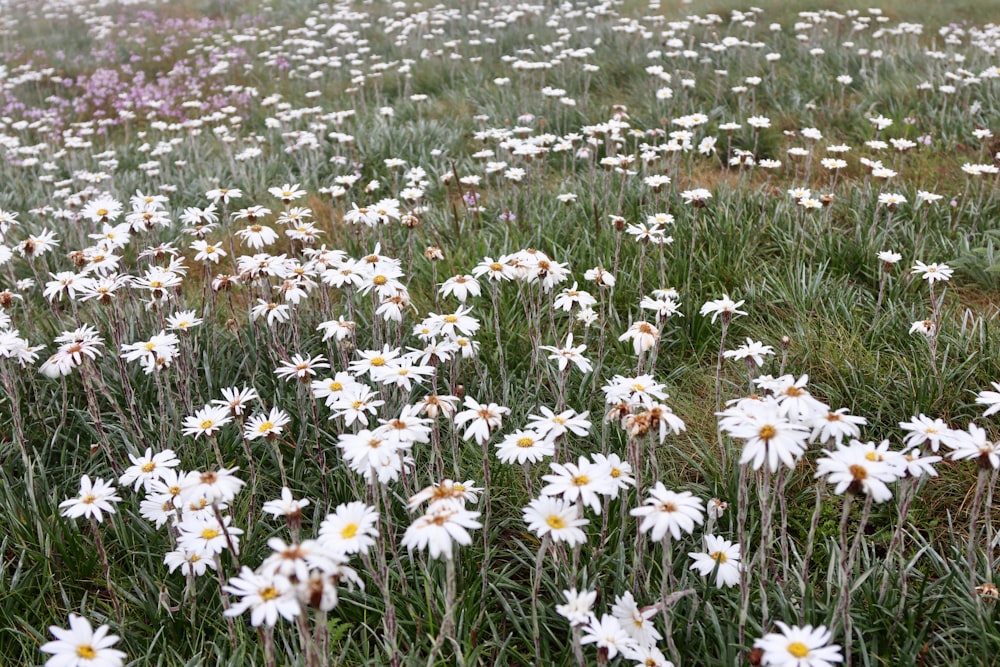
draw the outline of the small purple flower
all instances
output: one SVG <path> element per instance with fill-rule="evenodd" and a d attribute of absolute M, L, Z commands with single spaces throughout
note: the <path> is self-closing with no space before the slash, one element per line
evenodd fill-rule
<path fill-rule="evenodd" d="M 512 222 L 516 220 L 516 216 L 511 210 L 507 209 L 499 216 L 500 220 L 508 222 Z"/>

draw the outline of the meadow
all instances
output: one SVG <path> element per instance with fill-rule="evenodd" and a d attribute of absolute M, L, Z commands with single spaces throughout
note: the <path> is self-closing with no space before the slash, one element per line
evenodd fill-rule
<path fill-rule="evenodd" d="M 1000 23 L 998 2 L 778 3 L 619 1 L 565 3 L 253 0 L 7 0 L 0 15 L 0 604 L 0 662 L 58 667 L 414 665 L 867 666 L 994 665 L 1000 647 L 994 495 L 1000 463 L 1000 189 Z"/>

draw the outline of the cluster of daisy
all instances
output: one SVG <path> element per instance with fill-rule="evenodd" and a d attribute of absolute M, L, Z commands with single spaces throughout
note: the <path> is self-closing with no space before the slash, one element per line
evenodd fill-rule
<path fill-rule="evenodd" d="M 129 396 L 129 361 L 157 380 L 174 368 L 186 410 L 180 434 L 209 441 L 220 463 L 214 472 L 180 471 L 172 449 L 136 456 L 117 481 L 145 493 L 140 513 L 166 532 L 174 547 L 165 564 L 190 577 L 219 569 L 223 551 L 238 559 L 240 530 L 227 513 L 244 484 L 224 462 L 218 437 L 235 430 L 254 466 L 250 442 L 291 438 L 292 407 L 251 387 L 230 388 L 201 407 L 187 392 L 189 330 L 216 325 L 226 296 L 238 338 L 244 313 L 255 335 L 263 328 L 274 377 L 293 384 L 304 415 L 321 400 L 336 426 L 344 467 L 365 480 L 370 502 L 390 483 L 405 487 L 414 513 L 401 544 L 451 562 L 486 520 L 471 508 L 482 488 L 445 478 L 415 493 L 424 460 L 444 478 L 444 445 L 450 434 L 457 477 L 460 438 L 482 448 L 488 487 L 490 442 L 500 462 L 522 464 L 533 497 L 531 466 L 553 457 L 543 488 L 522 511 L 529 530 L 541 539 L 580 548 L 588 542 L 586 509 L 600 515 L 656 469 L 656 444 L 688 428 L 654 374 L 666 320 L 683 314 L 677 289 L 643 289 L 646 252 L 658 253 L 661 286 L 673 229 L 706 218 L 717 194 L 683 176 L 713 163 L 738 168 L 744 185 L 758 167 L 790 181 L 789 197 L 808 210 L 832 204 L 838 175 L 856 160 L 878 189 L 863 194 L 890 217 L 913 199 L 924 216 L 939 194 L 888 190 L 927 142 L 887 135 L 900 128 L 880 113 L 868 118 L 875 137 L 851 147 L 805 123 L 780 129 L 760 103 L 779 56 L 745 37 L 761 10 L 702 16 L 664 23 L 656 10 L 643 17 L 621 16 L 613 1 L 545 9 L 496 3 L 467 14 L 451 7 L 399 7 L 373 23 L 370 12 L 308 10 L 296 26 L 237 20 L 194 40 L 209 66 L 203 84 L 239 67 L 264 81 L 280 74 L 307 102 L 229 84 L 217 98 L 179 102 L 124 94 L 89 121 L 67 122 L 106 97 L 98 95 L 50 109 L 8 107 L 0 121 L 0 149 L 17 174 L 37 178 L 47 199 L 23 226 L 14 212 L 0 211 L 0 265 L 10 270 L 11 290 L 0 293 L 0 357 L 33 366 L 41 349 L 19 334 L 8 311 L 37 292 L 58 323 L 73 318 L 38 371 L 60 379 L 82 366 L 88 399 L 104 380 L 97 362 L 109 348 Z M 551 196 L 570 212 L 592 204 L 595 218 L 612 221 L 616 236 L 637 242 L 640 300 L 619 337 L 639 359 L 634 375 L 616 374 L 604 384 L 605 422 L 619 427 L 629 444 L 624 460 L 613 452 L 577 456 L 577 440 L 591 437 L 590 413 L 566 407 L 570 371 L 608 377 L 603 330 L 598 346 L 574 337 L 573 326 L 609 322 L 616 278 L 629 273 L 617 247 L 609 270 L 598 265 L 575 282 L 569 266 L 534 248 L 488 258 L 436 284 L 444 251 L 432 245 L 425 254 L 434 273 L 434 311 L 419 315 L 406 283 L 414 264 L 383 254 L 381 243 L 362 257 L 319 244 L 347 223 L 369 249 L 371 236 L 393 240 L 448 213 L 430 203 L 442 194 L 473 219 L 512 221 L 516 201 L 547 183 L 560 162 L 583 174 L 592 191 Z M 952 459 L 974 459 L 982 472 L 1000 467 L 1000 450 L 979 425 L 958 431 L 922 415 L 900 426 L 908 432 L 903 450 L 859 440 L 865 420 L 810 396 L 806 376 L 756 377 L 757 395 L 732 401 L 718 411 L 720 431 L 744 443 L 740 464 L 767 473 L 795 469 L 816 441 L 825 447 L 815 466 L 836 492 L 886 502 L 892 482 L 932 475 L 939 456 L 922 456 L 919 447 L 950 448 Z M 255 570 L 244 566 L 225 588 L 240 600 L 226 614 L 250 612 L 252 626 L 269 626 L 336 606 L 338 582 L 361 585 L 347 558 L 366 558 L 380 538 L 376 508 L 358 501 L 340 506 L 322 522 L 316 540 L 299 540 L 298 523 L 308 500 L 294 500 L 289 489 L 263 509 L 288 521 L 292 541 L 269 540 L 271 552 Z M 502 69 L 497 88 L 512 84 L 544 105 L 511 121 L 478 115 L 472 155 L 435 147 L 423 167 L 396 157 L 365 165 L 367 122 L 396 127 L 407 113 L 420 118 L 427 94 L 382 95 L 381 81 L 398 74 L 408 92 L 416 71 L 443 61 L 473 65 L 485 56 Z M 524 426 L 502 435 L 505 420 L 525 407 L 464 394 L 461 371 L 474 366 L 487 386 L 474 304 L 491 287 L 501 373 L 505 373 L 499 285 L 514 283 L 528 323 L 532 355 L 546 351 L 557 370 L 554 410 L 534 400 Z M 573 127 L 569 110 L 582 105 L 604 39 L 586 39 L 611 18 L 616 32 L 647 50 L 650 101 L 661 125 L 620 104 Z M 666 664 L 652 620 L 659 606 L 640 609 L 630 592 L 619 595 L 610 615 L 593 615 L 591 593 L 567 595 L 566 616 L 585 633 L 581 642 L 644 664 Z M 831 24 L 852 30 L 843 50 L 876 72 L 887 47 L 921 30 L 875 12 L 803 12 L 793 29 L 795 40 L 818 61 Z M 677 540 L 718 519 L 721 506 L 656 482 L 629 513 L 654 542 Z M 994 65 L 976 72 L 953 49 L 930 56 L 944 62 L 920 88 L 960 98 L 967 128 L 983 120 L 975 96 L 1000 74 Z M 765 664 L 840 662 L 827 630 L 779 625 L 782 631 L 757 641 Z M 744 575 L 742 547 L 707 527 L 689 567 L 722 588 L 736 585 Z M 215 186 L 179 215 L 168 198 L 198 165 L 178 157 L 209 154 L 215 149 L 229 158 L 234 187 Z M 114 638 L 71 615 L 71 631 L 41 650 L 115 665 Z M 322 205 L 297 181 L 266 188 L 276 204 L 250 194 L 260 159 L 280 153 L 302 174 L 323 174 Z M 62 503 L 63 515 L 100 522 L 121 501 L 111 483 L 83 476 L 78 496 Z M 554 35 L 497 58 L 497 34 L 530 21 L 545 22 Z M 27 63 L 0 71 L 2 86 L 14 100 L 27 82 L 77 85 Z M 933 316 L 912 328 L 934 340 L 939 324 L 934 285 L 952 277 L 948 265 L 917 262 L 912 271 L 930 286 Z M 949 43 L 992 54 L 995 31 L 948 26 L 941 34 Z M 719 359 L 743 360 L 752 374 L 775 349 L 754 339 L 726 352 L 724 332 Z M 701 111 L 697 93 L 725 86 L 740 104 L 732 119 Z M 86 28 L 101 43 L 144 26 L 85 13 Z M 701 315 L 728 326 L 744 303 L 725 296 L 702 305 Z M 113 192 L 129 169 L 118 158 L 137 154 L 150 158 L 134 172 L 144 185 L 131 196 Z M 613 194 L 641 181 L 646 200 L 629 218 Z M 314 355 L 299 325 L 315 314 L 327 351 Z M 95 138 L 114 125 L 126 129 L 121 147 L 94 154 Z M 331 110 L 322 92 L 338 86 L 353 96 L 356 108 Z M 579 76 L 584 94 L 573 92 L 532 72 Z M 391 59 L 363 44 L 373 29 L 399 51 Z M 816 157 L 832 181 L 815 195 L 811 169 Z M 567 129 L 555 135 L 539 110 L 554 107 Z M 997 173 L 993 164 L 964 164 L 971 181 Z M 265 115 L 260 135 L 243 128 L 250 109 Z M 999 385 L 976 401 L 1000 410 Z M 204 282 L 188 276 L 191 258 L 204 272 Z M 844 73 L 835 79 L 845 91 L 855 80 Z M 971 135 L 985 143 L 992 133 L 979 127 Z M 164 238 L 189 237 L 185 251 Z M 61 247 L 73 268 L 59 266 Z M 204 302 L 190 309 L 200 285 Z M 772 158 L 784 149 L 788 165 Z M 404 346 L 407 329 L 417 346 Z"/>

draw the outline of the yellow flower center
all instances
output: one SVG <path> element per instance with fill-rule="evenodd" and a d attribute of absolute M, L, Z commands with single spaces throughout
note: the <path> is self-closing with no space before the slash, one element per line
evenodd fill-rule
<path fill-rule="evenodd" d="M 82 497 L 80 502 L 84 504 L 91 504 L 96 500 L 96 496 L 93 495 L 93 494 L 89 494 L 83 497 Z"/>
<path fill-rule="evenodd" d="M 151 472 L 156 468 L 156 464 L 152 462 L 147 462 L 141 466 L 142 472 L 147 473 Z"/>
<path fill-rule="evenodd" d="M 490 269 L 493 271 L 502 271 L 503 266 L 499 263 L 495 262 L 491 264 L 490 265 Z"/>
<path fill-rule="evenodd" d="M 95 659 L 97 654 L 95 649 L 91 645 L 88 644 L 77 647 L 76 652 L 77 656 L 82 659 L 89 660 Z"/>
<path fill-rule="evenodd" d="M 273 587 L 267 587 L 260 591 L 260 596 L 262 600 L 267 601 L 272 600 L 278 597 L 279 595 L 278 591 Z"/>
<path fill-rule="evenodd" d="M 386 364 L 386 360 L 382 357 L 378 356 L 370 359 L 370 366 L 380 367 Z"/>
<path fill-rule="evenodd" d="M 266 421 L 258 426 L 258 432 L 262 433 L 266 433 L 274 427 L 274 423 L 270 421 Z"/>
<path fill-rule="evenodd" d="M 214 539 L 220 535 L 220 532 L 214 529 L 210 528 L 204 528 L 201 534 L 201 538 L 208 540 Z"/>
<path fill-rule="evenodd" d="M 560 516 L 556 515 L 551 515 L 546 519 L 546 523 L 553 529 L 558 530 L 562 529 L 566 527 L 566 522 Z"/>
<path fill-rule="evenodd" d="M 791 386 L 786 389 L 785 395 L 791 397 L 796 397 L 801 396 L 806 393 L 797 387 Z"/>
<path fill-rule="evenodd" d="M 388 282 L 388 278 L 383 275 L 378 275 L 373 278 L 373 283 L 378 286 L 384 285 Z"/>
<path fill-rule="evenodd" d="M 206 246 L 205 251 L 207 253 L 211 254 L 216 252 L 216 248 L 213 246 Z"/>
<path fill-rule="evenodd" d="M 207 430 L 211 428 L 214 424 L 213 420 L 206 419 L 199 424 L 200 429 Z"/>
<path fill-rule="evenodd" d="M 444 317 L 444 321 L 448 323 L 454 323 L 458 321 L 458 318 L 454 315 L 448 315 Z"/>
<path fill-rule="evenodd" d="M 535 441 L 531 438 L 527 437 L 523 437 L 518 439 L 516 443 L 518 447 L 523 448 L 527 448 L 532 447 Z"/>
<path fill-rule="evenodd" d="M 358 527 L 356 523 L 352 523 L 345 526 L 341 531 L 341 537 L 345 539 L 350 539 L 356 536 L 358 531 Z"/>
<path fill-rule="evenodd" d="M 720 551 L 710 553 L 711 558 L 721 564 L 726 562 L 727 560 L 726 554 Z"/>
<path fill-rule="evenodd" d="M 803 658 L 809 655 L 809 648 L 801 642 L 792 642 L 786 647 L 789 653 L 796 658 Z"/>
<path fill-rule="evenodd" d="M 775 437 L 777 433 L 777 429 L 773 425 L 767 424 L 762 427 L 759 431 L 758 435 L 760 439 L 767 441 Z"/>
<path fill-rule="evenodd" d="M 867 469 L 863 466 L 857 464 L 849 466 L 849 471 L 855 481 L 860 481 L 866 479 L 868 475 Z"/>
<path fill-rule="evenodd" d="M 329 389 L 332 391 L 342 391 L 343 387 L 342 383 L 334 381 L 336 382 L 330 382 Z"/>
<path fill-rule="evenodd" d="M 590 480 L 588 476 L 585 475 L 581 475 L 573 478 L 573 484 L 577 486 L 582 486 L 588 484 Z"/>

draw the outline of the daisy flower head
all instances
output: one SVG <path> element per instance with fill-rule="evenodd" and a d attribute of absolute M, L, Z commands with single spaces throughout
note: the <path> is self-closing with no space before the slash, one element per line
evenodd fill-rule
<path fill-rule="evenodd" d="M 189 552 L 196 553 L 204 557 L 210 558 L 227 550 L 230 541 L 238 552 L 239 542 L 238 536 L 244 534 L 241 529 L 230 526 L 231 516 L 224 516 L 221 523 L 213 516 L 204 517 L 192 516 L 188 513 L 182 522 L 178 523 L 176 527 L 178 533 L 177 540 L 178 546 Z"/>
<path fill-rule="evenodd" d="M 617 492 L 617 485 L 612 482 L 609 468 L 580 456 L 576 464 L 570 463 L 550 463 L 552 474 L 544 475 L 542 479 L 549 483 L 542 490 L 542 494 L 548 496 L 560 496 L 570 502 L 578 502 L 590 507 L 597 515 L 601 514 L 602 496 L 610 496 Z"/>
<path fill-rule="evenodd" d="M 474 480 L 467 480 L 461 483 L 450 479 L 445 479 L 438 483 L 433 483 L 412 496 L 408 500 L 408 506 L 411 511 L 415 509 L 425 502 L 428 502 L 428 510 L 432 510 L 438 507 L 455 507 L 461 509 L 469 502 L 474 503 L 478 501 L 478 494 L 484 489 L 474 486 Z"/>
<path fill-rule="evenodd" d="M 281 323 L 289 321 L 291 314 L 291 307 L 286 304 L 280 304 L 273 302 L 268 302 L 258 298 L 257 303 L 251 310 L 251 316 L 254 321 L 264 317 L 269 326 L 277 322 Z"/>
<path fill-rule="evenodd" d="M 194 310 L 188 310 L 186 311 L 180 311 L 166 318 L 167 329 L 172 330 L 187 331 L 194 327 L 201 325 L 203 320 L 197 317 Z"/>
<path fill-rule="evenodd" d="M 642 519 L 638 530 L 643 533 L 650 533 L 651 540 L 660 541 L 669 533 L 675 539 L 679 539 L 682 532 L 690 534 L 696 525 L 701 525 L 704 520 L 704 502 L 687 491 L 679 493 L 666 489 L 662 482 L 657 482 L 642 506 L 631 510 L 630 515 Z"/>
<path fill-rule="evenodd" d="M 376 414 L 378 408 L 386 402 L 377 398 L 379 394 L 366 385 L 359 383 L 353 386 L 345 388 L 338 399 L 330 406 L 333 412 L 330 418 L 344 417 L 345 427 L 357 422 L 367 426 L 370 415 Z"/>
<path fill-rule="evenodd" d="M 409 550 L 427 548 L 431 558 L 443 557 L 451 561 L 453 554 L 453 542 L 463 545 L 470 545 L 473 539 L 467 530 L 481 528 L 482 524 L 477 520 L 481 513 L 453 507 L 439 506 L 430 510 L 424 515 L 415 520 L 407 529 L 401 543 Z"/>
<path fill-rule="evenodd" d="M 701 208 L 707 206 L 707 200 L 711 198 L 712 196 L 711 192 L 704 188 L 695 188 L 697 189 L 688 190 L 681 192 L 681 196 L 687 204 L 689 204 L 697 208 Z"/>
<path fill-rule="evenodd" d="M 556 611 L 570 622 L 571 626 L 577 627 L 587 624 L 590 620 L 592 612 L 592 607 L 597 597 L 597 591 L 582 591 L 578 592 L 576 588 L 572 588 L 563 592 L 566 602 L 556 606 Z"/>
<path fill-rule="evenodd" d="M 211 402 L 215 405 L 220 405 L 228 408 L 233 416 L 239 416 L 243 415 L 249 402 L 260 398 L 257 392 L 254 388 L 245 386 L 241 388 L 233 387 L 223 388 L 221 391 L 224 399 L 216 399 Z"/>
<path fill-rule="evenodd" d="M 631 592 L 627 590 L 622 596 L 616 596 L 615 603 L 612 608 L 612 614 L 618 621 L 627 634 L 636 644 L 646 646 L 655 645 L 662 637 L 653 624 L 652 620 L 660 610 L 657 606 L 650 606 L 640 609 Z"/>
<path fill-rule="evenodd" d="M 741 560 L 741 549 L 739 544 L 735 544 L 721 537 L 712 535 L 705 535 L 705 551 L 689 553 L 693 561 L 690 569 L 695 570 L 704 578 L 715 572 L 715 584 L 717 588 L 730 587 L 737 585 L 740 579 L 740 573 L 743 567 Z"/>
<path fill-rule="evenodd" d="M 238 616 L 248 610 L 251 612 L 251 626 L 258 627 L 262 624 L 273 627 L 280 616 L 288 620 L 294 619 L 302 610 L 291 583 L 287 577 L 277 574 L 259 574 L 244 565 L 239 576 L 230 578 L 228 584 L 223 589 L 240 599 L 223 613 L 231 617 Z"/>
<path fill-rule="evenodd" d="M 475 438 L 478 444 L 482 444 L 488 441 L 493 430 L 500 428 L 503 415 L 509 414 L 510 409 L 499 405 L 495 403 L 481 404 L 470 397 L 465 397 L 464 404 L 466 409 L 456 414 L 454 420 L 455 425 L 459 426 L 468 423 L 463 434 L 463 439 L 468 440 Z"/>
<path fill-rule="evenodd" d="M 584 543 L 587 539 L 586 533 L 582 530 L 582 526 L 589 525 L 589 520 L 579 516 L 581 509 L 576 503 L 567 501 L 559 497 L 544 496 L 531 500 L 528 506 L 523 509 L 523 518 L 532 532 L 540 538 L 548 535 L 554 543 L 566 542 L 570 546 Z"/>
<path fill-rule="evenodd" d="M 250 417 L 244 426 L 244 434 L 248 440 L 251 440 L 264 437 L 270 439 L 277 437 L 283 432 L 285 426 L 290 423 L 291 419 L 285 412 L 273 406 L 267 415 L 260 414 Z"/>
<path fill-rule="evenodd" d="M 940 264 L 936 263 L 926 264 L 917 260 L 911 270 L 911 274 L 919 275 L 931 285 L 938 281 L 946 282 L 950 280 L 954 270 L 946 264 Z"/>
<path fill-rule="evenodd" d="M 766 388 L 772 392 L 787 417 L 793 421 L 809 421 L 812 417 L 829 412 L 829 406 L 814 398 L 805 388 L 808 383 L 808 375 L 804 374 L 797 379 L 792 375 L 785 375 L 766 383 Z"/>
<path fill-rule="evenodd" d="M 904 471 L 903 477 L 918 479 L 925 476 L 934 477 L 939 476 L 933 466 L 942 460 L 942 456 L 923 456 L 919 449 L 915 449 L 902 455 Z"/>
<path fill-rule="evenodd" d="M 606 403 L 613 405 L 624 402 L 632 406 L 651 406 L 658 401 L 664 401 L 668 399 L 668 394 L 663 390 L 665 385 L 656 381 L 652 375 L 645 374 L 635 377 L 615 376 L 601 388 L 606 397 Z"/>
<path fill-rule="evenodd" d="M 1000 411 L 1000 383 L 996 382 L 990 382 L 995 391 L 991 391 L 985 390 L 978 393 L 975 402 L 977 404 L 987 406 L 983 414 L 984 418 Z"/>
<path fill-rule="evenodd" d="M 702 305 L 699 313 L 703 316 L 707 316 L 711 315 L 711 320 L 714 324 L 716 319 L 721 317 L 723 324 L 728 324 L 736 315 L 747 315 L 746 312 L 738 309 L 746 302 L 743 300 L 733 302 L 725 293 L 721 299 L 713 300 L 709 301 Z"/>
<path fill-rule="evenodd" d="M 224 504 L 232 500 L 240 490 L 247 483 L 235 475 L 238 467 L 224 468 L 202 472 L 196 470 L 187 474 L 191 487 L 187 490 L 186 498 L 205 498 L 209 503 Z"/>
<path fill-rule="evenodd" d="M 746 441 L 740 460 L 740 465 L 749 464 L 758 471 L 766 462 L 771 472 L 776 472 L 781 463 L 792 469 L 805 450 L 810 431 L 807 426 L 789 419 L 783 406 L 773 397 L 769 396 L 763 400 L 745 399 L 717 415 L 721 418 L 718 427 L 732 437 Z"/>
<path fill-rule="evenodd" d="M 114 222 L 121 214 L 123 210 L 122 204 L 114 198 L 108 195 L 103 195 L 90 200 L 81 210 L 81 215 L 93 222 L 98 223 Z"/>
<path fill-rule="evenodd" d="M 891 499 L 892 493 L 887 484 L 896 481 L 903 472 L 892 460 L 887 460 L 877 454 L 873 446 L 869 446 L 856 440 L 851 440 L 849 445 L 838 445 L 835 451 L 824 450 L 824 456 L 817 460 L 816 478 L 825 477 L 827 482 L 835 485 L 834 493 L 839 494 L 848 493 L 855 494 L 863 492 L 877 503 L 881 503 Z"/>
<path fill-rule="evenodd" d="M 973 423 L 969 423 L 967 431 L 955 431 L 952 438 L 945 443 L 952 449 L 950 456 L 953 460 L 960 460 L 971 459 L 976 460 L 979 469 L 1000 469 L 1000 442 L 992 441 L 985 430 Z"/>
<path fill-rule="evenodd" d="M 618 338 L 619 341 L 631 340 L 635 355 L 638 356 L 652 349 L 657 343 L 660 337 L 660 333 L 657 328 L 646 322 L 640 321 L 632 324 L 627 331 Z"/>
<path fill-rule="evenodd" d="M 57 626 L 50 626 L 49 631 L 56 639 L 41 646 L 40 651 L 53 655 L 46 661 L 46 667 L 121 667 L 126 656 L 124 652 L 111 648 L 120 639 L 117 635 L 108 634 L 109 629 L 108 625 L 101 625 L 95 631 L 88 620 L 75 614 L 69 614 L 69 629 L 64 629 Z"/>
<path fill-rule="evenodd" d="M 182 548 L 178 548 L 172 551 L 167 552 L 164 558 L 164 564 L 168 566 L 169 573 L 172 573 L 179 569 L 181 574 L 185 576 L 200 576 L 206 573 L 210 567 L 213 571 L 217 568 L 214 559 L 204 557 L 197 553 L 188 551 Z"/>
<path fill-rule="evenodd" d="M 497 450 L 496 455 L 504 463 L 513 464 L 538 463 L 547 457 L 554 456 L 555 451 L 554 440 L 546 439 L 540 432 L 530 429 L 517 430 L 496 445 Z"/>
<path fill-rule="evenodd" d="M 196 439 L 202 435 L 209 437 L 214 436 L 222 426 L 232 421 L 231 411 L 227 406 L 219 405 L 207 405 L 195 412 L 195 414 L 184 418 L 182 433 L 186 435 L 193 435 Z"/>
<path fill-rule="evenodd" d="M 321 523 L 319 531 L 319 541 L 331 551 L 344 554 L 367 553 L 370 547 L 374 546 L 378 537 L 378 515 L 375 508 L 358 501 L 338 505 Z"/>
<path fill-rule="evenodd" d="M 832 634 L 823 626 L 789 626 L 780 621 L 776 621 L 781 632 L 770 633 L 754 641 L 754 647 L 763 651 L 761 664 L 765 666 L 784 667 L 830 667 L 843 661 L 840 645 L 830 644 Z"/>
<path fill-rule="evenodd" d="M 217 203 L 220 201 L 224 204 L 228 204 L 231 200 L 239 198 L 243 196 L 243 192 L 237 188 L 215 188 L 205 193 L 208 198 L 212 200 L 213 203 Z"/>
<path fill-rule="evenodd" d="M 304 190 L 299 188 L 299 183 L 291 184 L 286 183 L 279 187 L 272 187 L 267 190 L 271 195 L 282 200 L 286 204 L 294 200 L 301 198 L 308 193 Z"/>
<path fill-rule="evenodd" d="M 594 644 L 599 649 L 605 649 L 608 661 L 614 658 L 620 653 L 629 650 L 635 646 L 635 642 L 622 627 L 618 619 L 611 615 L 605 614 L 599 619 L 593 616 L 590 622 L 584 628 L 584 634 L 580 641 L 581 644 Z"/>
<path fill-rule="evenodd" d="M 635 481 L 631 464 L 622 460 L 617 454 L 613 453 L 606 455 L 599 453 L 594 453 L 590 455 L 595 465 L 608 469 L 611 482 L 611 491 L 609 495 L 612 499 L 617 498 L 619 492 L 625 491 L 630 487 L 635 487 Z"/>
<path fill-rule="evenodd" d="M 439 293 L 442 297 L 453 296 L 463 305 L 470 297 L 477 297 L 481 295 L 481 287 L 476 278 L 471 275 L 463 274 L 448 279 L 440 285 Z"/>
<path fill-rule="evenodd" d="M 127 468 L 118 480 L 120 485 L 127 486 L 134 483 L 134 490 L 138 491 L 140 486 L 148 487 L 148 483 L 154 480 L 162 478 L 162 473 L 177 466 L 180 462 L 173 450 L 167 449 L 154 455 L 151 448 L 147 448 L 143 456 L 128 455 L 133 464 Z"/>
<path fill-rule="evenodd" d="M 315 357 L 307 357 L 300 354 L 294 354 L 290 360 L 282 361 L 281 364 L 274 372 L 278 377 L 288 380 L 294 378 L 302 382 L 307 382 L 316 375 L 316 370 L 330 368 L 330 365 L 322 354 Z"/>
<path fill-rule="evenodd" d="M 733 359 L 738 362 L 744 360 L 749 364 L 751 361 L 757 367 L 763 366 L 765 356 L 773 356 L 775 353 L 773 347 L 769 345 L 765 345 L 759 341 L 754 341 L 748 337 L 745 344 L 740 345 L 736 350 L 729 350 L 724 352 L 724 357 Z"/>
<path fill-rule="evenodd" d="M 886 270 L 893 265 L 894 265 L 903 259 L 901 254 L 893 251 L 880 251 L 877 256 L 878 259 Z"/>
<path fill-rule="evenodd" d="M 860 438 L 860 425 L 868 424 L 866 418 L 847 414 L 847 408 L 840 409 L 827 411 L 826 414 L 817 414 L 813 416 L 811 422 L 812 430 L 810 436 L 810 442 L 820 441 L 825 444 L 832 440 L 837 444 L 841 443 L 845 437 L 852 438 Z"/>
<path fill-rule="evenodd" d="M 939 450 L 942 443 L 947 445 L 953 440 L 956 432 L 952 429 L 940 418 L 932 419 L 922 413 L 914 417 L 908 422 L 900 422 L 899 427 L 908 432 L 903 441 L 905 448 L 914 448 L 927 444 L 935 454 Z"/>
<path fill-rule="evenodd" d="M 115 503 L 120 502 L 121 498 L 115 494 L 116 489 L 107 482 L 101 479 L 92 480 L 86 474 L 81 477 L 78 497 L 67 499 L 58 506 L 63 509 L 61 515 L 70 518 L 83 517 L 101 522 L 103 518 L 103 512 L 116 513 Z"/>
<path fill-rule="evenodd" d="M 202 239 L 197 239 L 191 243 L 190 248 L 196 252 L 194 259 L 199 262 L 207 262 L 218 263 L 222 257 L 226 257 L 228 253 L 217 243 L 211 243 Z"/>
<path fill-rule="evenodd" d="M 578 413 L 572 409 L 567 409 L 557 414 L 546 406 L 540 406 L 538 409 L 541 415 L 529 414 L 529 421 L 528 428 L 539 433 L 547 440 L 553 441 L 570 432 L 578 436 L 584 437 L 589 433 L 592 425 L 588 418 L 589 411 Z"/>
<path fill-rule="evenodd" d="M 291 491 L 288 487 L 283 487 L 280 498 L 265 502 L 262 507 L 262 511 L 276 517 L 286 517 L 287 520 L 301 520 L 302 509 L 309 505 L 311 501 L 307 498 L 299 499 L 294 498 Z"/>
<path fill-rule="evenodd" d="M 583 351 L 588 347 L 585 344 L 573 347 L 573 334 L 569 333 L 564 347 L 554 346 L 540 346 L 541 349 L 552 353 L 547 357 L 551 360 L 556 361 L 560 372 L 566 371 L 571 363 L 582 373 L 589 373 L 593 368 L 589 359 L 583 355 Z"/>

